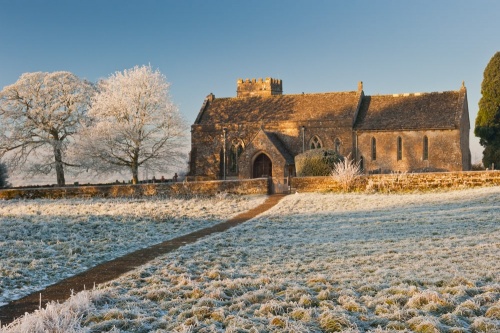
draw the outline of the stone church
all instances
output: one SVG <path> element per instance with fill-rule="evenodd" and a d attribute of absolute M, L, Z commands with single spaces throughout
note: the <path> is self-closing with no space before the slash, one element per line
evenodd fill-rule
<path fill-rule="evenodd" d="M 451 171 L 470 170 L 471 158 L 469 147 L 469 121 L 467 93 L 464 83 L 458 91 L 365 96 L 361 81 L 356 91 L 283 95 L 282 81 L 276 78 L 237 80 L 237 97 L 217 98 L 212 94 L 207 96 L 191 129 L 191 148 L 188 180 L 226 179 L 268 177 L 284 178 L 295 175 L 294 156 L 310 149 L 323 148 L 334 150 L 343 156 L 349 156 L 359 162 L 365 173 Z"/>

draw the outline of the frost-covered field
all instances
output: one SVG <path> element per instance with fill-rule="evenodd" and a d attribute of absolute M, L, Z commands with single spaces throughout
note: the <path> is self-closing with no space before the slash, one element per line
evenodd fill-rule
<path fill-rule="evenodd" d="M 28 331 L 37 325 L 48 329 L 52 325 L 80 332 L 120 331 L 125 332 L 440 332 L 500 332 L 500 187 L 440 193 L 397 195 L 301 194 L 287 196 L 277 206 L 255 219 L 224 233 L 216 234 L 157 259 L 95 291 L 80 293 L 63 305 L 50 305 L 47 310 L 29 316 L 7 331 Z"/>
<path fill-rule="evenodd" d="M 0 201 L 0 304 L 13 300 L 94 266 L 99 263 L 110 260 L 134 250 L 158 243 L 223 221 L 237 213 L 250 209 L 264 201 L 266 196 L 250 196 L 207 199 L 86 199 L 11 201 Z"/>

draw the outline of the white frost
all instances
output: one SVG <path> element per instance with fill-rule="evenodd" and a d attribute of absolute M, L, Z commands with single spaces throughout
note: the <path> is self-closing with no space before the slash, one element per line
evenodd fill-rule
<path fill-rule="evenodd" d="M 120 331 L 193 332 L 490 332 L 500 332 L 500 226 L 498 216 L 500 209 L 500 187 L 451 192 L 403 195 L 301 194 L 286 197 L 276 206 L 259 217 L 223 233 L 215 234 L 160 258 L 89 293 L 92 300 L 86 310 L 77 314 L 81 319 L 82 330 L 101 331 L 114 329 Z M 21 321 L 5 331 L 14 331 Z"/>
<path fill-rule="evenodd" d="M 16 299 L 92 267 L 138 249 L 162 242 L 221 222 L 238 213 L 252 208 L 265 200 L 265 196 L 229 197 L 225 199 L 117 199 L 28 200 L 0 201 L 0 304 Z"/>

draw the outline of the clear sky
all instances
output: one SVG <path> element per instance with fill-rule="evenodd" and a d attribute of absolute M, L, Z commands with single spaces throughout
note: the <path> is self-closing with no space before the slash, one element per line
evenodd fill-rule
<path fill-rule="evenodd" d="M 468 91 L 470 116 L 472 128 L 477 112 L 483 72 L 489 60 L 500 48 L 500 1 L 494 0 L 378 0 L 320 1 L 310 0 L 194 1 L 146 0 L 136 1 L 114 0 L 0 0 L 0 88 L 15 82 L 23 72 L 68 70 L 83 78 L 94 81 L 135 65 L 150 64 L 161 71 L 172 85 L 171 96 L 189 124 L 193 123 L 205 97 L 212 92 L 218 97 L 235 97 L 237 78 L 272 77 L 282 79 L 284 93 L 344 91 L 357 90 L 357 81 L 363 81 L 365 94 L 385 94 L 458 90 L 464 80 Z M 471 131 L 472 161 L 481 160 L 482 150 Z"/>

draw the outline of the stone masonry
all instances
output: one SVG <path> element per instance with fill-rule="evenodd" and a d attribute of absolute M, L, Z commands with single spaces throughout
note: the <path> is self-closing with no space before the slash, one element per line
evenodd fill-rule
<path fill-rule="evenodd" d="M 364 94 L 363 83 L 359 82 L 357 91 L 284 95 L 281 79 L 265 78 L 267 79 L 237 80 L 237 96 L 230 98 L 217 98 L 212 94 L 207 96 L 191 129 L 192 140 L 189 180 L 229 179 L 243 179 L 270 176 L 284 179 L 295 175 L 294 157 L 308 149 L 327 148 L 361 162 L 365 173 L 452 171 L 469 170 L 471 165 L 469 146 L 469 120 L 466 89 L 464 85 L 458 90 L 436 93 L 423 93 L 368 96 Z"/>

